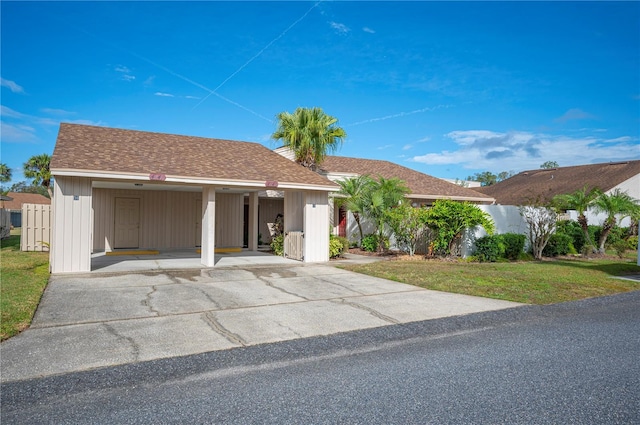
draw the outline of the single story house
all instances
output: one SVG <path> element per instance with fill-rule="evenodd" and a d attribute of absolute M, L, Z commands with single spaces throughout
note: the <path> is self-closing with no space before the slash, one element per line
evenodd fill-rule
<path fill-rule="evenodd" d="M 259 225 L 258 214 L 259 195 L 271 189 L 283 193 L 284 232 L 303 232 L 300 258 L 307 262 L 328 261 L 329 209 L 328 193 L 337 191 L 337 185 L 324 177 L 286 159 L 260 144 L 254 143 L 62 123 L 59 132 L 50 167 L 54 179 L 53 222 L 50 260 L 52 273 L 90 271 L 92 252 L 126 249 L 195 249 L 201 246 L 201 261 L 204 266 L 213 267 L 215 250 L 241 250 L 246 236 L 248 250 L 256 250 L 258 246 Z"/>
<path fill-rule="evenodd" d="M 11 226 L 16 227 L 22 227 L 22 204 L 34 204 L 51 205 L 51 199 L 40 194 L 30 193 L 8 192 L 6 197 L 12 198 L 9 200 L 4 200 L 2 201 L 4 209 L 10 211 L 11 217 Z"/>
<path fill-rule="evenodd" d="M 538 169 L 525 171 L 493 185 L 475 189 L 478 191 L 495 198 L 496 204 L 517 206 L 535 203 L 547 203 L 556 195 L 572 193 L 585 187 L 592 188 L 598 188 L 602 191 L 609 194 L 618 189 L 626 193 L 633 198 L 640 201 L 640 160 L 629 160 L 616 162 L 602 163 L 546 169 Z M 599 225 L 606 216 L 589 211 L 586 216 L 590 223 Z M 576 220 L 577 212 L 568 210 L 566 218 Z M 628 219 L 620 225 L 628 225 Z"/>

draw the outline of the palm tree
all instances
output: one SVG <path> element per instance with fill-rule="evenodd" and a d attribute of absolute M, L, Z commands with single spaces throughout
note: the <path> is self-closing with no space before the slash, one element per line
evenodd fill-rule
<path fill-rule="evenodd" d="M 273 139 L 283 141 L 284 145 L 292 149 L 295 154 L 295 161 L 304 166 L 313 170 L 322 163 L 328 152 L 335 152 L 346 137 L 346 132 L 337 125 L 337 119 L 324 113 L 322 109 L 317 107 L 311 108 L 304 108 L 298 107 L 293 114 L 284 111 L 277 115 L 278 122 L 278 128 L 272 135 Z"/>
<path fill-rule="evenodd" d="M 405 182 L 395 177 L 390 179 L 380 176 L 378 181 L 374 181 L 369 190 L 364 192 L 364 214 L 375 223 L 377 236 L 378 236 L 379 249 L 382 250 L 385 237 L 384 227 L 387 216 L 387 212 L 392 208 L 397 206 L 405 199 L 405 195 L 410 192 L 409 188 L 405 185 Z"/>
<path fill-rule="evenodd" d="M 336 182 L 340 187 L 340 191 L 336 193 L 341 197 L 335 198 L 335 203 L 337 208 L 343 206 L 351 212 L 357 224 L 360 235 L 360 244 L 364 236 L 361 221 L 361 215 L 365 210 L 365 196 L 366 192 L 371 190 L 375 182 L 372 178 L 367 175 L 359 175 L 361 176 L 347 178 Z"/>
<path fill-rule="evenodd" d="M 12 175 L 12 170 L 4 163 L 0 163 L 0 182 L 5 183 L 11 181 Z"/>
<path fill-rule="evenodd" d="M 599 241 L 599 252 L 603 254 L 605 251 L 605 245 L 608 235 L 616 224 L 616 215 L 628 215 L 633 214 L 635 210 L 639 207 L 637 201 L 626 193 L 621 191 L 620 189 L 616 189 L 613 193 L 609 194 L 603 193 L 595 199 L 595 208 L 596 212 L 606 213 L 607 217 L 603 223 Z"/>
<path fill-rule="evenodd" d="M 33 180 L 32 184 L 38 186 L 42 186 L 46 188 L 50 198 L 52 198 L 50 164 L 51 156 L 45 153 L 43 154 L 32 156 L 24 165 L 24 173 L 25 177 L 34 179 Z"/>
<path fill-rule="evenodd" d="M 594 205 L 595 199 L 603 193 L 597 188 L 592 188 L 590 191 L 586 185 L 585 187 L 569 194 L 558 195 L 554 197 L 553 201 L 559 208 L 574 210 L 578 212 L 578 216 L 577 220 L 583 231 L 585 237 L 586 245 L 594 245 L 590 238 L 588 227 L 588 221 L 585 212 Z"/>

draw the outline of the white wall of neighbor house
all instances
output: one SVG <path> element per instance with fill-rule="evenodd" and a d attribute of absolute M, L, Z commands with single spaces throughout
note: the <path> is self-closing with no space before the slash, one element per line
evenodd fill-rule
<path fill-rule="evenodd" d="M 52 201 L 53 209 L 53 228 L 51 242 L 50 263 L 51 273 L 76 272 L 88 272 L 91 268 L 91 245 L 92 223 L 91 211 L 92 205 L 92 190 L 90 178 L 59 176 L 55 176 L 54 183 L 54 196 Z"/>

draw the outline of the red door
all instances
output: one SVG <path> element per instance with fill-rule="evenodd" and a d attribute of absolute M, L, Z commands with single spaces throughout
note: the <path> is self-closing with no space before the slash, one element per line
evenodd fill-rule
<path fill-rule="evenodd" d="M 345 208 L 340 206 L 339 213 L 338 235 L 338 236 L 342 237 L 346 237 L 347 216 L 347 212 Z"/>

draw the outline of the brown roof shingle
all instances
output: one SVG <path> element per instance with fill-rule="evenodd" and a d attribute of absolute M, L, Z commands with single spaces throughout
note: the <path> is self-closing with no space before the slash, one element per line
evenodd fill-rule
<path fill-rule="evenodd" d="M 4 208 L 10 210 L 21 210 L 22 204 L 26 203 L 35 204 L 42 204 L 51 205 L 51 199 L 39 194 L 30 193 L 8 192 L 7 196 L 13 199 L 10 201 L 3 201 Z"/>
<path fill-rule="evenodd" d="M 82 170 L 139 174 L 163 174 L 176 177 L 214 179 L 237 181 L 272 181 L 330 187 L 335 185 L 322 176 L 286 159 L 265 147 L 256 143 L 167 134 L 73 124 L 61 123 L 59 132 L 51 163 L 52 174 L 56 175 L 56 170 Z"/>
<path fill-rule="evenodd" d="M 556 195 L 572 193 L 586 186 L 607 191 L 640 173 L 640 160 L 596 164 L 524 171 L 508 179 L 490 186 L 476 189 L 495 198 L 498 204 L 507 205 L 524 205 L 531 202 L 547 202 Z"/>
<path fill-rule="evenodd" d="M 322 169 L 330 173 L 352 173 L 362 175 L 368 174 L 372 177 L 381 176 L 385 178 L 397 177 L 405 182 L 413 194 L 422 197 L 435 199 L 444 198 L 477 200 L 476 201 L 491 203 L 493 199 L 489 196 L 448 182 L 388 161 L 334 156 L 327 156 L 321 166 Z"/>

